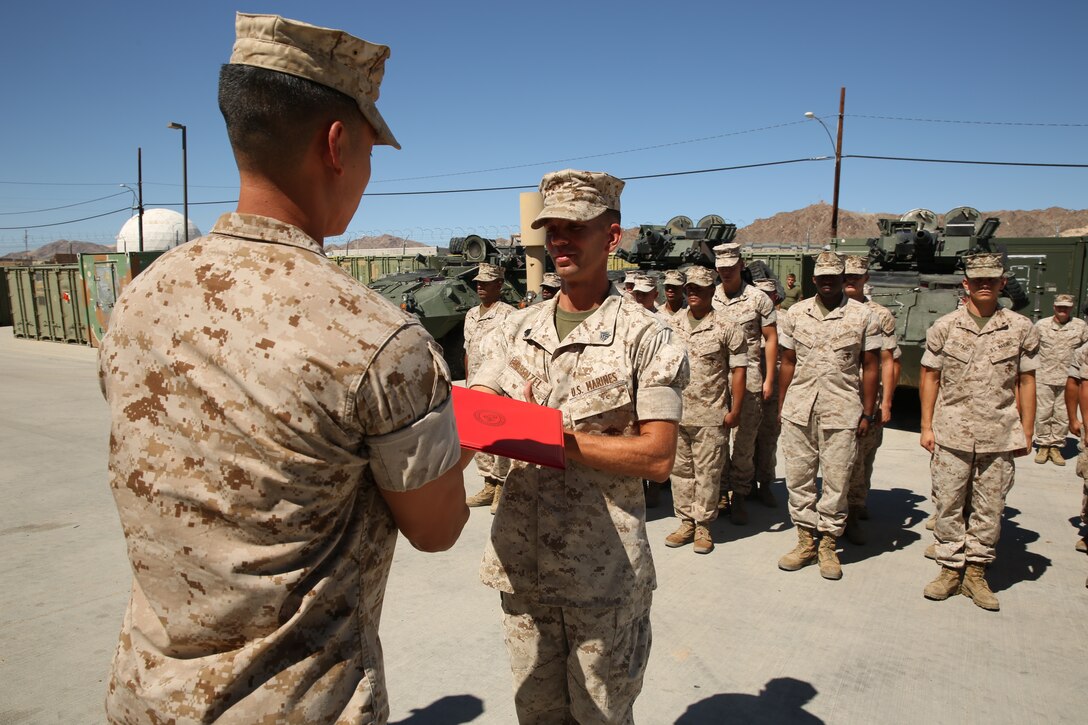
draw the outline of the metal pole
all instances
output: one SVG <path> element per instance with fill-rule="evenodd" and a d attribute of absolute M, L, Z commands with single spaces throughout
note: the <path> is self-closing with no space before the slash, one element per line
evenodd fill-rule
<path fill-rule="evenodd" d="M 142 199 L 142 148 L 138 146 L 138 182 L 137 186 L 138 194 L 138 237 L 139 241 L 138 248 L 140 252 L 144 251 L 144 227 L 143 223 L 144 217 L 144 207 Z"/>
<path fill-rule="evenodd" d="M 834 181 L 833 204 L 831 227 L 831 235 L 833 239 L 838 237 L 839 196 L 843 135 L 844 110 L 845 104 L 845 87 L 841 87 L 837 135 L 835 168 Z"/>
<path fill-rule="evenodd" d="M 187 127 L 183 124 L 175 122 L 171 122 L 168 126 L 169 128 L 182 131 L 183 180 L 183 198 L 184 220 L 184 238 L 183 243 L 189 241 L 188 230 L 188 222 L 189 218 L 188 211 L 187 178 Z"/>

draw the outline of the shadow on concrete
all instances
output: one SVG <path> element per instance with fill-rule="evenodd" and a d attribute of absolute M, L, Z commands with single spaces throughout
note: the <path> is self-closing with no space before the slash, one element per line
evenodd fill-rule
<path fill-rule="evenodd" d="M 653 507 L 647 506 L 646 513 L 646 518 L 648 522 L 672 517 L 674 513 L 673 506 L 671 483 L 659 484 L 654 484 L 649 484 L 655 486 L 658 493 L 657 500 L 657 505 Z"/>
<path fill-rule="evenodd" d="M 1018 509 L 1007 506 L 1004 513 L 1000 537 L 996 549 L 996 559 L 987 571 L 987 580 L 992 590 L 996 592 L 1007 589 L 1020 582 L 1038 580 L 1052 562 L 1049 558 L 1028 550 L 1028 545 L 1036 541 L 1040 538 L 1037 532 L 1021 527 L 1014 519 L 1022 512 Z"/>
<path fill-rule="evenodd" d="M 779 477 L 769 486 L 776 500 L 775 508 L 765 506 L 758 498 L 746 498 L 744 505 L 750 521 L 744 525 L 736 525 L 732 523 L 728 509 L 721 512 L 709 529 L 716 544 L 725 544 L 767 532 L 779 532 L 792 529 L 793 525 L 790 519 L 787 506 L 788 496 L 784 479 Z"/>
<path fill-rule="evenodd" d="M 481 716 L 484 710 L 483 703 L 478 697 L 470 695 L 445 696 L 421 709 L 413 709 L 408 717 L 389 725 L 454 725 L 471 722 Z"/>
<path fill-rule="evenodd" d="M 859 562 L 872 557 L 905 548 L 921 539 L 921 534 L 911 530 L 928 517 L 928 513 L 918 507 L 927 498 L 913 491 L 902 488 L 887 489 L 871 489 L 867 501 L 871 519 L 860 523 L 867 538 L 866 544 L 860 546 L 849 543 L 844 536 L 840 539 L 842 547 L 840 559 L 843 564 Z"/>
<path fill-rule="evenodd" d="M 1064 443 L 1060 449 L 1060 452 L 1063 458 L 1068 461 L 1077 457 L 1080 451 L 1079 446 L 1079 442 L 1076 438 L 1066 437 Z"/>
<path fill-rule="evenodd" d="M 691 705 L 676 721 L 676 725 L 722 725 L 746 723 L 774 723 L 778 725 L 815 725 L 824 722 L 802 708 L 818 693 L 810 683 L 792 678 L 774 678 L 767 683 L 757 696 L 735 693 L 714 695 Z"/>

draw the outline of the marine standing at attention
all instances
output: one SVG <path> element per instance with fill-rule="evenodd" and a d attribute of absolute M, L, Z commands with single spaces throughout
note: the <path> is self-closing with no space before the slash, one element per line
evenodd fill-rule
<path fill-rule="evenodd" d="M 1074 300 L 1073 296 L 1068 294 L 1055 295 L 1053 308 L 1054 314 L 1035 323 L 1040 340 L 1040 345 L 1036 375 L 1036 394 L 1037 408 L 1035 422 L 1035 441 L 1038 446 L 1035 463 L 1044 465 L 1048 460 L 1059 466 L 1066 465 L 1062 453 L 1069 427 L 1064 395 L 1068 372 L 1074 352 L 1088 341 L 1088 322 L 1071 316 Z"/>
<path fill-rule="evenodd" d="M 877 450 L 883 442 L 883 427 L 891 420 L 893 399 L 900 374 L 900 352 L 896 336 L 896 320 L 891 311 L 869 298 L 865 292 L 869 278 L 869 257 L 857 255 L 848 255 L 845 260 L 844 292 L 848 297 L 865 305 L 876 315 L 882 339 L 876 405 L 879 414 L 868 435 L 858 439 L 858 452 L 851 474 L 849 484 L 847 524 L 844 532 L 847 540 L 856 545 L 865 545 L 866 538 L 859 521 L 868 519 L 867 498 L 870 488 Z"/>
<path fill-rule="evenodd" d="M 504 627 L 514 681 L 516 708 L 520 722 L 630 723 L 651 647 L 649 609 L 656 580 L 646 528 L 642 478 L 664 481 L 673 468 L 682 392 L 688 373 L 686 357 L 660 318 L 614 290 L 608 279 L 608 256 L 620 243 L 620 179 L 602 173 L 568 170 L 547 174 L 539 184 L 545 206 L 532 225 L 547 228 L 546 247 L 564 284 L 559 296 L 511 315 L 495 353 L 470 382 L 472 386 L 559 409 L 563 418 L 567 469 L 549 469 L 514 460 L 480 568 L 483 583 L 500 591 Z"/>
<path fill-rule="evenodd" d="M 415 547 L 432 552 L 452 546 L 468 517 L 461 471 L 469 459 L 460 449 L 450 398 L 451 382 L 439 348 L 418 323 L 326 259 L 322 238 L 343 234 L 369 181 L 373 145 L 399 146 L 375 105 L 389 49 L 340 32 L 274 16 L 237 14 L 234 53 L 220 72 L 219 101 L 241 179 L 237 211 L 221 216 L 209 235 L 171 249 L 132 282 L 118 300 L 99 353 L 99 375 L 112 419 L 108 473 L 133 568 L 133 586 L 108 684 L 106 718 L 113 723 L 385 722 L 389 712 L 378 633 L 382 602 L 399 529 Z"/>
<path fill-rule="evenodd" d="M 504 274 L 501 268 L 488 263 L 480 263 L 475 280 L 476 292 L 482 302 L 468 311 L 464 321 L 464 337 L 466 381 L 471 379 L 485 358 L 487 346 L 495 344 L 495 338 L 501 335 L 501 324 L 515 309 L 502 301 L 501 296 Z M 474 456 L 478 471 L 483 480 L 483 489 L 467 499 L 466 504 L 471 507 L 489 506 L 492 514 L 496 511 L 510 463 L 509 459 L 484 452 L 479 452 Z"/>
<path fill-rule="evenodd" d="M 714 310 L 712 304 L 716 280 L 715 273 L 706 267 L 692 266 L 687 277 L 688 307 L 668 318 L 677 340 L 686 349 L 690 371 L 690 379 L 683 392 L 683 414 L 679 431 L 676 458 L 671 478 L 675 516 L 680 520 L 680 527 L 666 538 L 666 546 L 674 548 L 694 542 L 694 553 L 707 554 L 715 548 L 708 526 L 718 516 L 721 470 L 728 456 L 728 432 L 738 424 L 744 398 L 747 357 L 747 345 L 741 328 Z"/>
<path fill-rule="evenodd" d="M 844 295 L 844 261 L 834 252 L 823 252 L 816 258 L 813 281 L 818 295 L 793 305 L 782 320 L 782 352 L 780 383 L 781 447 L 784 453 L 790 517 L 798 531 L 798 545 L 778 561 L 779 569 L 795 571 L 818 559 L 820 575 L 835 581 L 843 576 L 835 545 L 846 525 L 849 475 L 857 455 L 858 439 L 868 434 L 876 421 L 874 415 L 879 362 L 878 353 L 883 341 L 875 316 L 866 306 Z M 819 470 L 823 475 L 822 491 L 817 497 L 816 477 Z M 818 550 L 814 537 L 820 533 Z"/>
<path fill-rule="evenodd" d="M 984 253 L 964 256 L 967 297 L 964 306 L 938 319 L 928 330 L 919 392 L 921 403 L 921 446 L 932 454 L 930 467 L 936 511 L 936 560 L 942 568 L 938 576 L 923 589 L 925 598 L 942 601 L 961 591 L 983 609 L 998 611 L 999 602 L 985 579 L 985 569 L 994 561 L 1006 496 L 1014 483 L 1014 456 L 1027 454 L 1032 445 L 1035 408 L 1035 377 L 1040 335 L 1027 318 L 998 306 L 998 297 L 1006 282 L 1001 254 Z"/>
<path fill-rule="evenodd" d="M 778 505 L 771 486 L 777 478 L 777 450 L 781 427 L 781 423 L 777 413 L 778 409 L 778 385 L 771 388 L 771 397 L 763 403 L 767 413 L 761 416 L 755 443 L 754 472 L 757 488 L 753 493 L 767 508 L 774 508 Z M 778 305 L 777 284 L 774 279 L 765 278 L 756 281 L 755 286 L 766 294 L 774 305 Z M 761 345 L 761 370 L 766 363 Z M 775 363 L 775 379 L 778 380 L 778 359 Z"/>
<path fill-rule="evenodd" d="M 664 276 L 664 290 L 666 314 L 673 315 L 685 307 L 686 303 L 684 288 L 686 282 L 685 273 L 679 270 L 667 270 Z"/>
<path fill-rule="evenodd" d="M 715 291 L 714 306 L 727 318 L 742 328 L 746 337 L 748 361 L 745 398 L 740 422 L 733 432 L 728 463 L 723 472 L 723 493 L 730 491 L 729 510 L 731 522 L 736 525 L 746 525 L 749 519 L 745 506 L 745 499 L 751 490 L 755 475 L 755 442 L 765 401 L 773 397 L 778 346 L 777 319 L 775 308 L 765 293 L 744 280 L 739 243 L 728 243 L 714 247 L 715 263 L 722 284 Z"/>

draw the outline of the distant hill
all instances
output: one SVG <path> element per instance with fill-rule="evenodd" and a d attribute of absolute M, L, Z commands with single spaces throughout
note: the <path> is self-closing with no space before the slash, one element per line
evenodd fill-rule
<path fill-rule="evenodd" d="M 325 245 L 326 251 L 344 251 L 348 249 L 384 249 L 424 247 L 428 246 L 419 242 L 387 234 L 377 236 L 363 236 L 339 245 Z"/>
<path fill-rule="evenodd" d="M 829 237 L 832 208 L 828 203 L 818 203 L 795 211 L 781 212 L 771 217 L 760 219 L 738 230 L 737 241 L 745 245 L 755 245 L 769 243 L 803 244 L 807 241 L 817 244 Z M 981 211 L 982 217 L 998 217 L 1001 221 L 996 237 L 1053 237 L 1057 231 L 1058 236 L 1076 236 L 1088 234 L 1088 210 L 1075 210 L 1053 207 L 1041 210 L 1015 210 Z M 840 237 L 869 237 L 878 235 L 877 219 L 884 217 L 897 218 L 908 210 L 895 213 L 860 213 L 839 208 L 838 233 Z"/>
<path fill-rule="evenodd" d="M 29 259 L 39 262 L 51 260 L 58 254 L 105 253 L 116 252 L 116 247 L 103 245 L 87 242 L 71 240 L 57 240 L 30 251 Z M 25 260 L 29 257 L 25 252 L 15 252 L 0 257 L 3 260 Z"/>

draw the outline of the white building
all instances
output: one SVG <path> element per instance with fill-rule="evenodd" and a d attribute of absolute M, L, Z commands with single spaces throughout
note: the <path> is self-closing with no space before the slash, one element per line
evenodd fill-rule
<path fill-rule="evenodd" d="M 181 213 L 169 209 L 155 208 L 145 210 L 143 218 L 143 251 L 167 250 L 181 243 L 201 236 L 201 232 L 190 218 L 188 222 L 188 236 L 184 234 L 185 220 Z M 140 250 L 139 216 L 137 214 L 124 223 L 117 237 L 117 252 L 134 252 Z"/>

